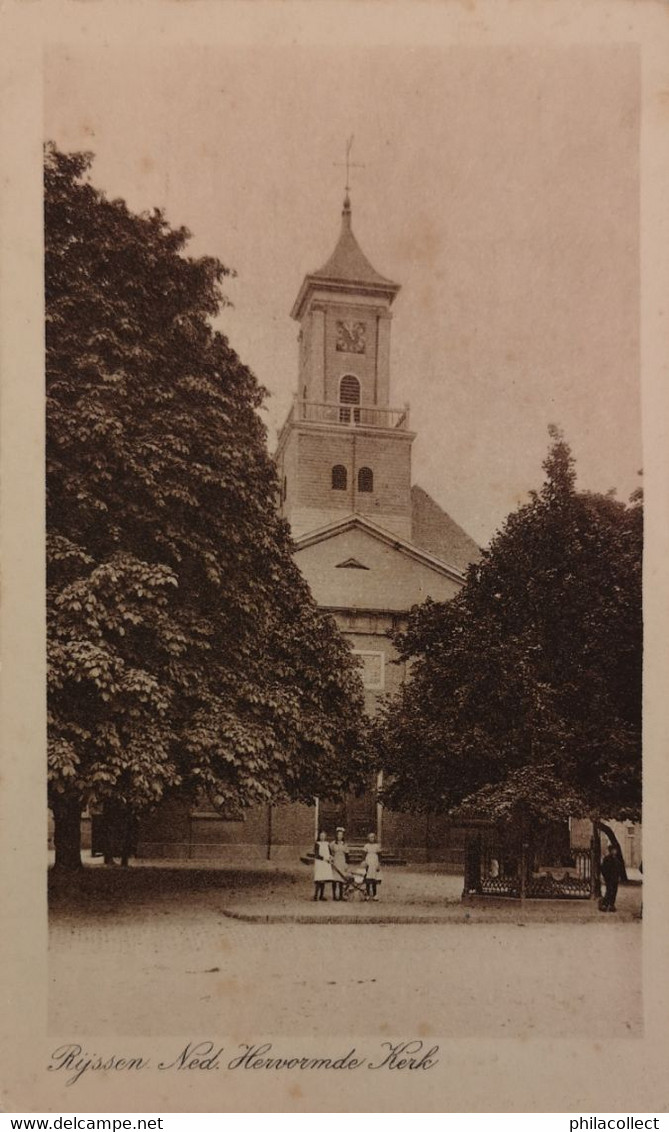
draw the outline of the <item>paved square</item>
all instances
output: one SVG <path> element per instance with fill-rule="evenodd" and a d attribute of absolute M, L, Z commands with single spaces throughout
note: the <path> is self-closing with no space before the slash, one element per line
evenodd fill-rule
<path fill-rule="evenodd" d="M 164 877 L 144 888 L 137 888 L 139 870 L 117 871 L 104 890 L 82 901 L 53 901 L 50 943 L 50 1033 L 60 1035 L 164 1035 L 189 1033 L 230 1035 L 242 1041 L 263 1035 L 332 1036 L 339 1034 L 463 1037 L 632 1037 L 642 1032 L 641 963 L 641 923 L 609 916 L 591 917 L 587 922 L 461 922 L 434 924 L 249 924 L 225 917 L 223 910 L 232 895 L 223 883 L 196 883 L 185 869 L 177 889 Z M 270 875 L 248 893 L 275 902 L 308 899 L 309 885 L 306 870 L 304 880 Z"/>

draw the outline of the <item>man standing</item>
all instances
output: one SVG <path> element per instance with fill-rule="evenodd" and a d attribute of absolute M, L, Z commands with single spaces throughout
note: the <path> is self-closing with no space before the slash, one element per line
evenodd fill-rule
<path fill-rule="evenodd" d="M 601 865 L 601 873 L 605 883 L 605 893 L 600 905 L 601 911 L 616 912 L 615 904 L 621 872 L 620 858 L 616 846 L 610 844 Z"/>

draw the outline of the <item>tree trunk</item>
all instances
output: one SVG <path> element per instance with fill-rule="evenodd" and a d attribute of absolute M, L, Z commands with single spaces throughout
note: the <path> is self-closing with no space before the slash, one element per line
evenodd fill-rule
<path fill-rule="evenodd" d="M 120 854 L 120 844 L 118 814 L 118 806 L 113 800 L 106 800 L 102 807 L 102 847 L 104 864 L 112 867 L 115 863 L 115 855 Z"/>
<path fill-rule="evenodd" d="M 609 826 L 599 820 L 596 825 L 600 831 L 606 834 L 610 843 L 615 846 L 618 854 L 621 872 L 620 878 L 625 884 L 628 879 L 622 851 L 621 847 L 615 834 Z"/>
<path fill-rule="evenodd" d="M 599 825 L 597 821 L 593 821 L 590 847 L 591 857 L 591 867 L 590 894 L 592 899 L 599 899 L 601 895 L 600 867 L 601 863 L 601 849 Z"/>
<path fill-rule="evenodd" d="M 266 854 L 267 860 L 271 860 L 272 854 L 273 822 L 273 809 L 271 804 L 267 804 L 267 837 Z"/>
<path fill-rule="evenodd" d="M 82 867 L 81 854 L 81 824 L 82 802 L 79 797 L 61 797 L 53 801 L 52 808 L 54 824 L 55 867 L 61 869 L 78 869 Z"/>
<path fill-rule="evenodd" d="M 471 893 L 482 894 L 482 840 L 480 834 L 473 834 L 469 831 L 466 836 L 465 855 L 465 866 L 463 896 Z"/>
<path fill-rule="evenodd" d="M 533 866 L 531 854 L 530 836 L 534 839 L 531 820 L 524 805 L 520 806 L 519 821 L 520 861 L 520 898 L 523 904 L 526 898 L 528 884 Z"/>

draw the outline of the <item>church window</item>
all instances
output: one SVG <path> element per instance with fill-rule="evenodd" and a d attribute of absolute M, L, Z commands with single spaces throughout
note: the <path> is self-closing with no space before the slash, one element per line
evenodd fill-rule
<path fill-rule="evenodd" d="M 347 486 L 347 471 L 345 466 L 341 465 L 335 465 L 332 469 L 332 479 L 331 481 L 333 490 L 346 490 Z"/>
<path fill-rule="evenodd" d="M 342 377 L 340 384 L 340 423 L 350 423 L 352 419 L 357 423 L 360 419 L 360 410 L 347 407 L 350 406 L 360 406 L 360 383 L 357 377 L 352 374 L 347 374 Z"/>
<path fill-rule="evenodd" d="M 353 650 L 353 654 L 358 662 L 361 672 L 363 685 L 366 689 L 379 691 L 384 689 L 384 654 L 380 652 Z"/>
<path fill-rule="evenodd" d="M 358 405 L 360 402 L 360 383 L 357 377 L 351 374 L 347 374 L 341 379 L 340 386 L 340 401 L 344 404 Z"/>
<path fill-rule="evenodd" d="M 369 570 L 369 567 L 363 564 L 354 557 L 351 557 L 338 564 L 335 568 Z"/>
<path fill-rule="evenodd" d="M 364 492 L 369 493 L 373 492 L 373 473 L 371 469 L 367 467 L 360 467 L 358 474 L 358 491 L 362 493 Z"/>

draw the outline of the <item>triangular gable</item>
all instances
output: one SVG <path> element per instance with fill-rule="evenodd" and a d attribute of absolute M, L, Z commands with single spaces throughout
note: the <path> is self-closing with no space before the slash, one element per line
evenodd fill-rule
<path fill-rule="evenodd" d="M 364 614 L 379 612 L 386 614 L 403 613 L 430 598 L 436 601 L 451 600 L 462 586 L 463 578 L 459 572 L 359 515 L 353 515 L 297 539 L 295 547 L 295 560 L 320 608 Z M 352 561 L 362 564 L 367 568 L 340 568 L 341 564 Z"/>
<path fill-rule="evenodd" d="M 428 568 L 458 583 L 464 582 L 464 575 L 462 571 L 383 528 L 366 517 L 358 514 L 351 514 L 308 533 L 295 540 L 296 552 L 302 550 L 356 529 L 364 532 L 370 537 Z"/>

